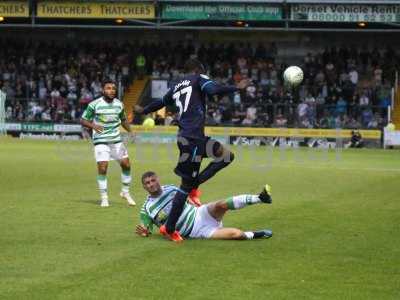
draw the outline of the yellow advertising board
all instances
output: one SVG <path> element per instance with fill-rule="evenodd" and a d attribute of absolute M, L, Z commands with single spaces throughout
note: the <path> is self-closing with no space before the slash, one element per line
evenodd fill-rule
<path fill-rule="evenodd" d="M 155 16 L 155 8 L 153 3 L 139 3 L 117 2 L 71 2 L 39 1 L 37 5 L 37 16 L 44 18 L 118 18 L 141 19 L 153 19 Z"/>
<path fill-rule="evenodd" d="M 313 129 L 291 128 L 261 128 L 239 127 L 205 127 L 205 134 L 213 136 L 248 136 L 271 137 L 286 137 L 331 138 L 350 138 L 352 130 L 346 129 Z M 174 126 L 156 126 L 153 128 L 146 128 L 135 124 L 132 128 L 134 132 L 144 132 L 167 133 L 171 133 L 176 134 L 178 128 Z M 372 139 L 379 140 L 381 137 L 381 130 L 359 130 L 359 131 L 364 139 Z"/>
<path fill-rule="evenodd" d="M 29 17 L 29 8 L 28 1 L 0 1 L 0 16 L 3 17 Z"/>

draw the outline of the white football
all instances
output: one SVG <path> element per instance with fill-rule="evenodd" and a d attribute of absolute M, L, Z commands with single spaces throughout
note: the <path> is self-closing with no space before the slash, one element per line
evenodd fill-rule
<path fill-rule="evenodd" d="M 297 66 L 290 66 L 285 70 L 283 74 L 283 78 L 285 82 L 286 83 L 292 86 L 296 86 L 300 84 L 302 82 L 304 75 L 303 77 L 303 72 L 301 68 Z"/>

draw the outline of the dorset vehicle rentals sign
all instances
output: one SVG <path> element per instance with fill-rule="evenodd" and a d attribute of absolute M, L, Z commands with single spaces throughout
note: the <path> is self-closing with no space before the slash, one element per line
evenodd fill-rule
<path fill-rule="evenodd" d="M 320 22 L 400 22 L 400 0 L 398 5 L 350 5 L 328 4 L 312 5 L 314 4 L 307 4 L 291 5 L 291 20 L 298 20 Z"/>

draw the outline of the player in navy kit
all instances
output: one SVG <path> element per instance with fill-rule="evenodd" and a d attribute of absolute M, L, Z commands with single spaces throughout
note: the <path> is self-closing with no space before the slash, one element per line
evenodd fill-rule
<path fill-rule="evenodd" d="M 180 156 L 179 161 L 174 171 L 182 179 L 180 189 L 175 195 L 171 212 L 165 226 L 160 227 L 160 231 L 163 235 L 167 235 L 171 240 L 177 241 L 181 240 L 179 233 L 175 229 L 176 222 L 181 214 L 187 197 L 189 193 L 193 201 L 199 205 L 197 187 L 212 177 L 219 171 L 224 168 L 232 162 L 234 158 L 234 154 L 230 151 L 222 146 L 219 142 L 204 135 L 204 130 L 206 115 L 206 96 L 222 95 L 231 93 L 246 88 L 249 84 L 249 80 L 243 80 L 235 86 L 222 86 L 211 80 L 208 76 L 204 75 L 205 70 L 201 62 L 195 59 L 189 59 L 185 64 L 184 68 L 187 75 L 178 83 L 169 89 L 162 99 L 156 100 L 152 102 L 145 107 L 135 106 L 135 112 L 140 113 L 147 114 L 158 110 L 168 105 L 176 105 L 179 110 L 179 116 L 178 125 L 179 127 L 177 144 L 180 152 Z M 201 163 L 202 159 L 208 157 L 214 159 L 203 171 L 199 173 Z"/>

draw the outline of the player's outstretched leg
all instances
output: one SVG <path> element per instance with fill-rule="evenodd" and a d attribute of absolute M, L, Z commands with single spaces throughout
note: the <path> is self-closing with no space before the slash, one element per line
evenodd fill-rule
<path fill-rule="evenodd" d="M 227 205 L 228 209 L 233 210 L 240 209 L 248 205 L 250 205 L 260 203 L 265 203 L 270 204 L 272 203 L 271 192 L 271 188 L 267 183 L 259 195 L 240 195 L 231 197 L 226 200 Z"/>
<path fill-rule="evenodd" d="M 221 170 L 229 165 L 234 159 L 234 154 L 230 151 L 226 149 L 222 146 L 220 146 L 220 147 L 216 153 L 216 159 L 209 163 L 209 165 L 199 174 L 198 179 L 198 185 L 199 185 L 205 182 L 211 178 L 217 173 Z"/>
<path fill-rule="evenodd" d="M 221 170 L 229 165 L 234 159 L 234 154 L 221 146 L 220 147 L 216 154 L 218 156 L 214 161 L 210 162 L 208 166 L 200 173 L 197 179 L 197 183 L 190 193 L 189 198 L 194 205 L 199 206 L 201 205 L 200 196 L 201 196 L 201 192 L 198 188 L 199 185 L 205 182 L 211 178 L 217 173 Z"/>
<path fill-rule="evenodd" d="M 97 163 L 98 167 L 98 171 L 97 180 L 99 190 L 101 199 L 101 207 L 108 207 L 109 205 L 109 201 L 107 191 L 107 178 L 106 173 L 107 175 L 108 162 L 106 161 L 101 161 Z"/>
<path fill-rule="evenodd" d="M 245 207 L 246 206 L 255 204 L 260 203 L 265 203 L 269 204 L 272 203 L 271 192 L 271 188 L 269 185 L 265 185 L 262 191 L 259 195 L 255 195 L 247 194 L 239 195 L 227 198 L 227 199 L 214 202 L 207 204 L 208 210 L 212 217 L 219 221 L 221 221 L 223 217 L 228 210 L 237 210 Z"/>
<path fill-rule="evenodd" d="M 222 221 L 225 214 L 228 210 L 235 210 L 243 208 L 249 205 L 260 203 L 272 203 L 271 192 L 271 188 L 269 185 L 265 185 L 262 191 L 259 195 L 253 195 L 247 194 L 234 196 L 227 199 L 214 202 L 207 205 L 209 214 L 217 221 Z M 268 229 L 261 230 L 255 231 L 241 231 L 240 229 L 232 228 L 220 228 L 215 231 L 211 237 L 213 239 L 226 239 L 241 240 L 250 239 L 267 238 L 272 237 L 272 231 Z"/>
<path fill-rule="evenodd" d="M 175 231 L 175 227 L 178 220 L 183 210 L 188 194 L 189 193 L 182 190 L 176 193 L 173 200 L 173 204 L 168 218 L 167 220 L 166 227 L 168 233 L 172 233 Z"/>
<path fill-rule="evenodd" d="M 184 179 L 182 179 L 182 183 L 179 191 L 177 191 L 174 197 L 172 207 L 169 216 L 165 225 L 166 233 L 171 234 L 175 233 L 175 227 L 178 220 L 183 211 L 184 205 L 188 196 L 188 194 L 192 189 L 192 183 Z"/>
<path fill-rule="evenodd" d="M 131 196 L 129 191 L 132 179 L 131 175 L 131 171 L 129 159 L 125 158 L 125 159 L 121 160 L 120 164 L 121 168 L 121 177 L 122 187 L 121 191 L 120 196 L 127 201 L 129 205 L 133 206 L 137 205 Z"/>
<path fill-rule="evenodd" d="M 222 228 L 218 229 L 212 234 L 210 238 L 213 239 L 237 240 L 247 240 L 264 238 L 268 238 L 272 237 L 272 231 L 267 229 L 255 231 L 243 231 L 239 229 L 235 228 Z"/>

